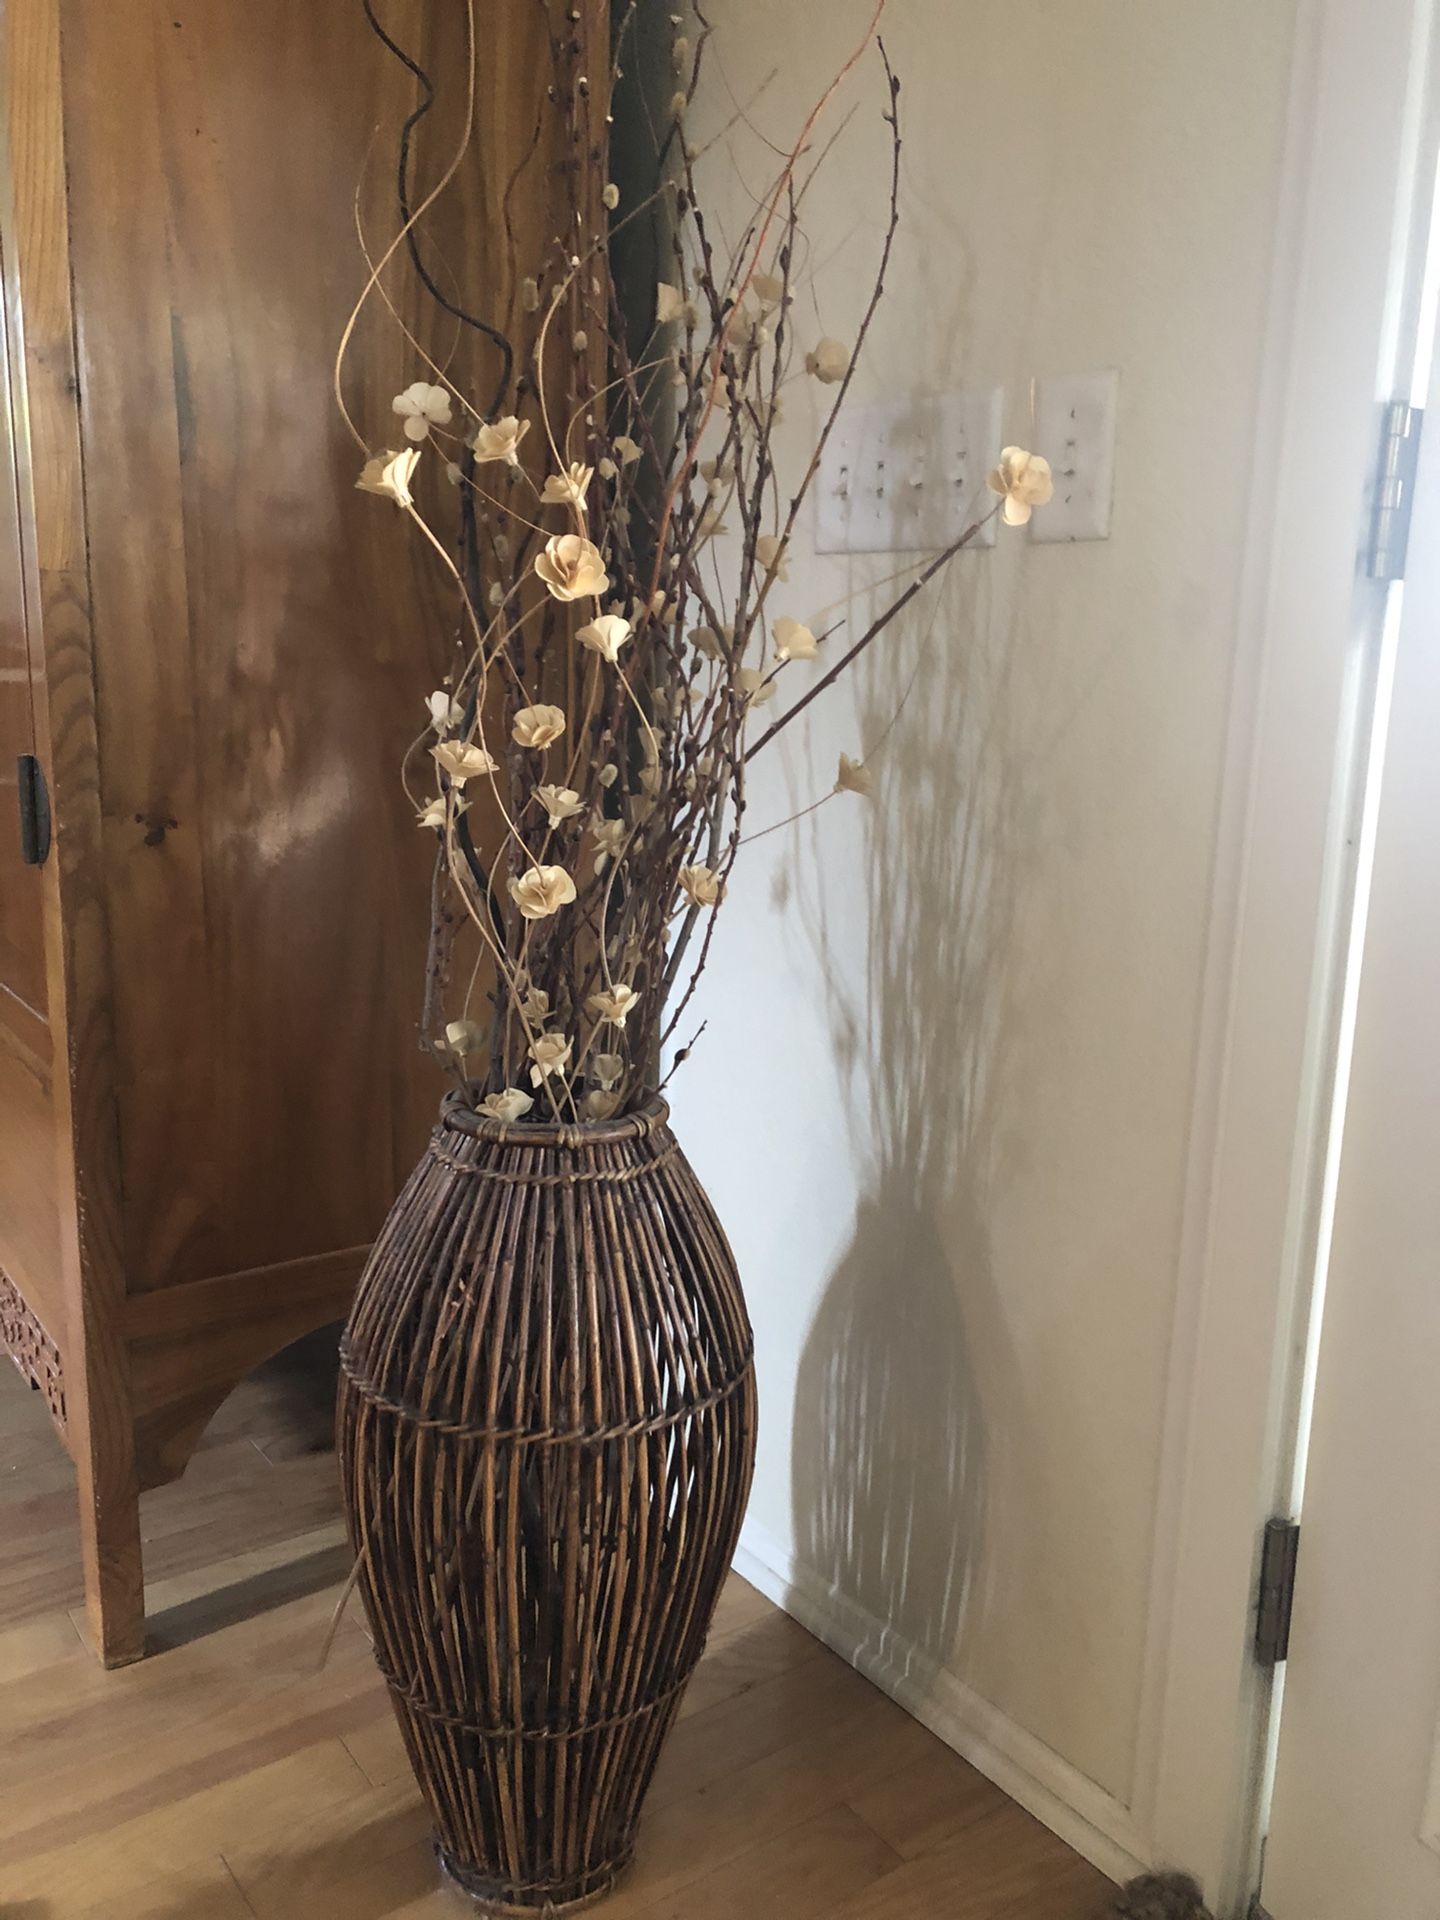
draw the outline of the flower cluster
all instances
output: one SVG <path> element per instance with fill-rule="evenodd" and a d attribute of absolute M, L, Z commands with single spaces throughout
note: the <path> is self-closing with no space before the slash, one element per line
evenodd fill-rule
<path fill-rule="evenodd" d="M 519 330 L 506 336 L 496 315 L 475 332 L 473 360 L 420 361 L 419 375 L 392 402 L 404 445 L 366 456 L 358 487 L 399 507 L 449 576 L 463 623 L 450 674 L 425 702 L 426 727 L 407 766 L 417 821 L 436 837 L 439 866 L 426 1029 L 487 1117 L 511 1126 L 533 1119 L 606 1120 L 650 1098 L 702 972 L 740 848 L 746 767 L 847 668 L 994 513 L 1019 527 L 1054 487 L 1044 459 L 1011 446 L 989 480 L 1000 504 L 986 510 L 857 636 L 826 622 L 792 574 L 800 516 L 819 457 L 788 485 L 776 475 L 776 426 L 796 387 L 818 411 L 822 448 L 848 396 L 881 292 L 899 217 L 899 90 L 887 68 L 892 139 L 889 215 L 870 301 L 849 340 L 798 322 L 796 147 L 732 259 L 719 259 L 696 214 L 705 194 L 684 124 L 709 28 L 693 40 L 677 25 L 673 63 L 681 81 L 652 189 L 627 206 L 618 187 L 576 173 L 568 241 L 534 245 L 521 266 Z M 609 246 L 619 228 L 665 207 L 674 238 L 662 278 L 640 293 L 612 283 Z M 584 98 L 593 82 L 561 39 L 550 96 L 561 112 Z M 841 756 L 833 794 L 870 795 L 874 776 L 862 757 Z M 477 962 L 457 945 L 455 904 L 479 949 Z M 503 353 L 503 385 L 490 384 L 497 342 Z"/>

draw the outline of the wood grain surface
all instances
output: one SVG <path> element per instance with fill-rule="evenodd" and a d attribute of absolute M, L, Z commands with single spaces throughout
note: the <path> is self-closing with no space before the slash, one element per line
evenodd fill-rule
<path fill-rule="evenodd" d="M 69 1612 L 79 1597 L 63 1535 L 73 1524 L 68 1471 L 38 1402 L 8 1370 L 0 1373 L 0 1727 L 0 1910 L 21 1920 L 439 1920 L 476 1910 L 440 1886 L 418 1793 L 356 1613 L 347 1617 L 323 1671 L 317 1655 L 344 1571 L 333 1457 L 313 1450 L 329 1393 L 324 1377 L 266 1372 L 225 1406 L 184 1481 L 147 1498 L 156 1656 L 120 1674 L 102 1674 L 82 1650 Z M 736 1578 L 731 1580 L 654 1786 L 633 1871 L 598 1912 L 610 1920 L 916 1920 L 1100 1920 L 1112 1891 L 1097 1873 L 873 1687 Z"/>

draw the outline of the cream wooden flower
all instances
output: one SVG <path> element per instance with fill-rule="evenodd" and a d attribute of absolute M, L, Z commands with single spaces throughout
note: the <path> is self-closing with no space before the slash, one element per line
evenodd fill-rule
<path fill-rule="evenodd" d="M 416 820 L 418 827 L 439 830 L 445 827 L 447 819 L 447 804 L 444 796 L 437 796 L 429 801 L 417 811 Z"/>
<path fill-rule="evenodd" d="M 422 382 L 414 383 L 392 401 L 392 411 L 403 420 L 406 437 L 417 443 L 427 438 L 432 426 L 448 426 L 453 418 L 450 393 L 443 387 Z"/>
<path fill-rule="evenodd" d="M 618 1091 L 597 1088 L 587 1093 L 583 1106 L 587 1118 L 599 1121 L 610 1119 L 618 1110 L 622 1097 Z"/>
<path fill-rule="evenodd" d="M 412 509 L 413 501 L 410 484 L 420 457 L 420 450 L 413 446 L 400 451 L 388 451 L 367 461 L 356 484 L 357 489 L 391 499 L 404 510 Z"/>
<path fill-rule="evenodd" d="M 605 481 L 612 481 L 617 477 L 619 469 L 615 461 L 607 455 L 600 458 L 597 463 L 597 471 Z"/>
<path fill-rule="evenodd" d="M 546 991 L 532 985 L 528 988 L 519 1001 L 520 1010 L 525 1019 L 532 1024 L 538 1026 L 543 1024 L 550 1014 L 550 997 Z"/>
<path fill-rule="evenodd" d="M 623 1076 L 625 1069 L 625 1061 L 619 1053 L 593 1053 L 589 1063 L 591 1075 L 600 1087 L 608 1091 L 616 1087 Z"/>
<path fill-rule="evenodd" d="M 547 814 L 549 824 L 552 829 L 558 828 L 565 820 L 573 817 L 581 811 L 583 804 L 578 794 L 567 787 L 550 784 L 538 786 L 537 795 Z"/>
<path fill-rule="evenodd" d="M 576 638 L 580 645 L 600 655 L 611 664 L 617 663 L 621 649 L 631 637 L 633 630 L 631 623 L 621 615 L 603 614 L 577 632 Z"/>
<path fill-rule="evenodd" d="M 738 689 L 745 697 L 748 705 L 752 707 L 762 706 L 774 698 L 777 688 L 773 678 L 769 678 L 759 669 L 748 667 L 740 670 L 737 676 Z"/>
<path fill-rule="evenodd" d="M 561 866 L 537 864 L 518 877 L 512 877 L 508 883 L 510 893 L 523 917 L 534 922 L 549 917 L 576 899 L 576 886 L 570 874 Z"/>
<path fill-rule="evenodd" d="M 519 746 L 538 750 L 546 748 L 565 732 L 566 718 L 562 710 L 554 705 L 538 704 L 523 708 L 515 714 L 512 729 L 512 737 Z"/>
<path fill-rule="evenodd" d="M 873 790 L 873 774 L 860 762 L 852 761 L 843 751 L 839 757 L 837 777 L 833 791 L 837 793 L 850 792 L 862 795 L 870 795 Z"/>
<path fill-rule="evenodd" d="M 628 467 L 641 459 L 644 448 L 631 437 L 623 434 L 616 437 L 613 443 L 615 451 L 619 456 L 621 465 Z"/>
<path fill-rule="evenodd" d="M 772 632 L 777 658 L 782 661 L 792 659 L 815 659 L 818 651 L 817 637 L 809 627 L 788 617 L 779 618 L 773 625 Z"/>
<path fill-rule="evenodd" d="M 750 290 L 763 310 L 772 310 L 783 303 L 788 304 L 794 296 L 787 291 L 784 279 L 777 274 L 757 273 L 750 280 Z"/>
<path fill-rule="evenodd" d="M 434 759 L 456 785 L 462 785 L 470 779 L 498 771 L 498 763 L 486 749 L 474 743 L 446 739 L 430 750 Z"/>
<path fill-rule="evenodd" d="M 705 865 L 694 865 L 681 868 L 678 877 L 681 890 L 693 906 L 715 908 L 723 898 L 724 884 L 718 875 Z"/>
<path fill-rule="evenodd" d="M 658 324 L 665 325 L 681 320 L 685 315 L 687 303 L 681 290 L 668 282 L 660 282 L 657 287 L 656 314 Z"/>
<path fill-rule="evenodd" d="M 589 539 L 574 533 L 552 536 L 534 562 L 534 570 L 554 598 L 568 602 L 588 597 L 598 597 L 608 590 L 610 582 L 601 553 Z"/>
<path fill-rule="evenodd" d="M 755 547 L 756 558 L 766 573 L 783 582 L 788 581 L 788 554 L 785 544 L 778 536 L 762 535 L 756 540 Z"/>
<path fill-rule="evenodd" d="M 1042 456 L 1014 446 L 1003 449 L 999 466 L 988 475 L 987 483 L 989 490 L 1003 499 L 1002 518 L 1009 526 L 1021 526 L 1029 523 L 1034 507 L 1046 505 L 1053 497 L 1054 485 L 1050 463 Z"/>
<path fill-rule="evenodd" d="M 530 421 L 521 421 L 514 415 L 504 417 L 492 423 L 482 423 L 476 430 L 474 441 L 475 456 L 478 463 L 501 462 L 514 466 L 518 464 L 518 449 L 529 429 Z"/>
<path fill-rule="evenodd" d="M 554 1075 L 563 1076 L 568 1069 L 572 1051 L 572 1041 L 561 1032 L 550 1031 L 537 1036 L 530 1044 L 529 1052 L 533 1063 L 530 1070 L 532 1086 L 539 1087 L 545 1079 Z"/>
<path fill-rule="evenodd" d="M 618 186 L 612 182 L 606 185 L 602 192 L 602 203 L 607 210 L 612 211 L 616 210 L 620 203 L 620 192 Z"/>
<path fill-rule="evenodd" d="M 638 1003 L 641 996 L 627 984 L 619 984 L 591 995 L 587 1001 L 587 1008 L 599 1021 L 611 1024 L 622 1031 L 629 1014 Z"/>
<path fill-rule="evenodd" d="M 444 1031 L 447 1047 L 459 1057 L 483 1051 L 488 1041 L 488 1036 L 484 1028 L 472 1020 L 460 1020 L 449 1023 Z"/>
<path fill-rule="evenodd" d="M 572 462 L 564 473 L 547 476 L 540 496 L 544 503 L 583 506 L 594 471 L 592 467 Z"/>
<path fill-rule="evenodd" d="M 806 356 L 805 365 L 808 373 L 823 384 L 837 384 L 843 381 L 850 369 L 851 359 L 850 351 L 841 341 L 825 335 Z"/>
<path fill-rule="evenodd" d="M 597 877 L 604 873 L 606 866 L 612 858 L 619 858 L 624 848 L 627 829 L 624 821 L 618 818 L 598 818 L 592 821 L 591 829 L 595 845 L 594 872 Z"/>
<path fill-rule="evenodd" d="M 533 1097 L 520 1089 L 508 1088 L 503 1091 L 489 1094 L 479 1102 L 479 1111 L 488 1117 L 507 1123 L 513 1123 L 526 1115 L 533 1109 L 534 1103 Z"/>

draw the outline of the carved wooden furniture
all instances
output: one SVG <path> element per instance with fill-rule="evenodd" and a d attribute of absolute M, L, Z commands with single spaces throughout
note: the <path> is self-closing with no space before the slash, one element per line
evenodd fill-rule
<path fill-rule="evenodd" d="M 415 1043 L 429 870 L 396 783 L 451 616 L 415 541 L 379 538 L 378 502 L 352 492 L 358 461 L 327 387 L 336 339 L 365 273 L 355 244 L 353 196 L 375 124 L 393 125 L 415 102 L 413 82 L 367 33 L 358 0 L 125 0 L 6 0 L 0 177 L 5 349 L 0 365 L 0 985 L 0 1338 L 41 1390 L 77 1466 L 89 1619 L 106 1663 L 131 1661 L 144 1647 L 138 1492 L 179 1475 L 207 1420 L 235 1382 L 270 1352 L 343 1313 L 370 1240 L 435 1115 L 440 1080 Z M 359 338 L 350 397 L 372 423 L 418 371 L 379 332 Z M 361 196 L 371 232 L 394 232 L 389 155 Z M 422 0 L 391 0 L 391 31 L 440 34 Z"/>

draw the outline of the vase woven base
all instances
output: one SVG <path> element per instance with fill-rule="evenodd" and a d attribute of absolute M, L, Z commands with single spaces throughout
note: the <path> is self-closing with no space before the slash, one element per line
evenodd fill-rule
<path fill-rule="evenodd" d="M 437 1841 L 435 1852 L 442 1874 L 456 1888 L 477 1903 L 483 1913 L 501 1920 L 534 1920 L 534 1916 L 559 1916 L 573 1914 L 594 1906 L 608 1896 L 629 1864 L 629 1857 L 599 1871 L 597 1884 L 574 1898 L 558 1898 L 537 1889 L 534 1898 L 527 1903 L 516 1904 L 514 1886 L 479 1874 L 456 1863 Z"/>

